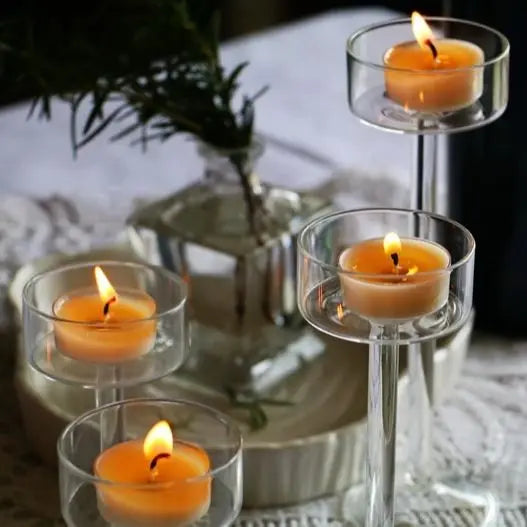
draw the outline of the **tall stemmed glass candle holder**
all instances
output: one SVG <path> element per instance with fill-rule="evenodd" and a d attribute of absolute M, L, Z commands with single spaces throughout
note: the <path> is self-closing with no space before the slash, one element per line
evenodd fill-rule
<path fill-rule="evenodd" d="M 386 131 L 415 135 L 415 144 L 413 178 L 413 209 L 437 212 L 436 194 L 437 146 L 438 135 L 467 131 L 487 125 L 502 115 L 508 102 L 509 58 L 509 42 L 503 35 L 491 28 L 468 21 L 439 17 L 422 17 L 415 12 L 410 19 L 403 19 L 371 25 L 360 30 L 349 38 L 347 45 L 348 83 L 348 97 L 351 111 L 364 123 Z M 413 480 L 428 481 L 434 473 L 431 452 L 431 436 L 435 340 L 412 344 L 409 349 L 410 401 L 418 417 L 409 431 L 412 462 L 409 473 Z M 415 225 L 414 235 L 420 236 L 419 225 Z"/>
<path fill-rule="evenodd" d="M 242 440 L 239 430 L 229 418 L 205 406 L 184 401 L 153 399 L 132 399 L 103 406 L 81 416 L 68 426 L 58 440 L 58 450 L 61 506 L 63 517 L 69 527 L 179 527 L 197 525 L 220 527 L 231 525 L 241 509 L 242 499 Z M 111 419 L 114 414 L 122 416 L 123 438 L 113 440 L 102 448 L 100 423 Z"/>
<path fill-rule="evenodd" d="M 397 393 L 399 346 L 424 342 L 453 332 L 465 322 L 471 310 L 475 243 L 472 236 L 464 227 L 444 217 L 418 211 L 394 209 L 364 209 L 333 214 L 314 221 L 305 228 L 299 237 L 298 296 L 299 307 L 306 320 L 316 328 L 339 339 L 369 344 L 368 435 L 366 498 L 367 502 L 366 523 L 367 527 L 389 527 L 394 525 L 394 493 Z M 417 226 L 420 236 L 414 235 Z M 362 509 L 360 503 L 355 510 Z"/>
<path fill-rule="evenodd" d="M 45 272 L 30 279 L 23 290 L 23 320 L 24 346 L 29 364 L 48 378 L 64 383 L 73 384 L 95 391 L 95 407 L 123 399 L 122 389 L 160 378 L 177 369 L 183 361 L 189 348 L 189 337 L 185 309 L 187 290 L 185 283 L 175 275 L 159 267 L 135 263 L 109 261 L 105 262 L 74 264 Z M 101 437 L 104 443 L 110 443 L 122 433 L 120 419 L 111 419 L 102 424 Z"/>

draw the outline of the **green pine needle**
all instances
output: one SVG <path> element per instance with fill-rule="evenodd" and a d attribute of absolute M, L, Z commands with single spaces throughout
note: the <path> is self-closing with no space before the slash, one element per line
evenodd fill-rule
<path fill-rule="evenodd" d="M 245 410 L 247 413 L 249 428 L 253 431 L 257 431 L 265 427 L 268 422 L 268 417 L 264 407 L 267 406 L 292 406 L 294 403 L 290 401 L 265 397 L 262 397 L 251 391 L 238 391 L 230 386 L 224 388 L 227 396 L 232 406 L 238 408 Z"/>

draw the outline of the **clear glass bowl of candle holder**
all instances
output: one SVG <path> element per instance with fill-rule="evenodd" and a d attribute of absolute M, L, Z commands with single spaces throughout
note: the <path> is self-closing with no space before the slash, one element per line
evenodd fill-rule
<path fill-rule="evenodd" d="M 23 293 L 23 323 L 24 345 L 29 364 L 43 375 L 55 380 L 98 390 L 98 406 L 114 399 L 105 399 L 103 392 L 110 396 L 114 388 L 122 388 L 157 379 L 177 369 L 185 359 L 189 348 L 189 334 L 186 314 L 187 286 L 178 276 L 160 267 L 136 263 L 105 261 L 69 265 L 44 272 L 31 278 L 25 286 Z M 102 269 L 116 293 L 116 301 L 109 304 L 107 315 L 103 314 L 105 302 L 99 298 L 94 272 L 96 265 Z"/>
<path fill-rule="evenodd" d="M 441 216 L 423 212 L 403 209 L 360 209 L 328 215 L 311 223 L 303 231 L 299 241 L 300 260 L 298 269 L 301 279 L 298 290 L 300 310 L 308 322 L 318 329 L 337 338 L 370 344 L 372 329 L 383 323 L 383 318 L 391 323 L 395 321 L 399 328 L 397 342 L 404 345 L 448 335 L 456 330 L 466 321 L 471 309 L 475 243 L 470 233 L 458 223 Z M 344 250 L 366 240 L 382 239 L 389 232 L 395 232 L 401 238 L 404 252 L 404 240 L 421 240 L 434 249 L 441 246 L 449 253 L 450 263 L 437 270 L 422 272 L 418 276 L 428 276 L 432 285 L 440 286 L 441 291 L 437 296 L 444 296 L 446 301 L 439 304 L 437 308 L 416 316 L 400 306 L 403 313 L 399 319 L 380 313 L 378 321 L 346 308 L 344 288 L 349 289 L 347 282 L 353 286 L 354 281 L 385 280 L 389 286 L 397 286 L 391 274 L 373 274 L 342 270 L 339 266 L 339 260 Z M 352 286 L 351 291 L 357 297 L 362 292 Z M 415 284 L 415 294 L 420 294 L 419 284 Z M 381 302 L 383 293 L 381 289 L 380 296 L 374 299 Z M 394 297 L 395 301 L 401 302 L 405 298 Z M 395 311 L 399 310 L 396 305 L 392 305 Z"/>
<path fill-rule="evenodd" d="M 242 439 L 238 428 L 230 418 L 206 406 L 179 400 L 149 399 L 132 399 L 103 406 L 80 416 L 63 431 L 58 441 L 61 511 L 68 527 L 174 527 L 197 525 L 230 526 L 239 513 L 242 503 Z M 142 445 L 148 433 L 161 419 L 168 422 L 173 432 L 173 450 L 169 457 L 159 460 L 156 467 L 150 470 L 152 460 L 143 455 Z M 107 436 L 103 431 L 108 421 L 116 424 L 113 436 Z M 168 478 L 166 471 L 172 462 L 173 470 Z M 135 450 L 136 455 L 128 453 Z"/>
<path fill-rule="evenodd" d="M 505 110 L 508 100 L 509 43 L 505 36 L 490 27 L 468 21 L 442 17 L 426 17 L 426 21 L 432 30 L 439 61 L 443 60 L 443 66 L 425 70 L 411 63 L 405 67 L 391 65 L 389 58 L 394 49 L 417 44 L 413 34 L 411 20 L 406 18 L 371 25 L 358 31 L 347 40 L 348 101 L 352 112 L 366 124 L 395 132 L 420 134 L 464 131 L 477 128 L 497 119 Z M 473 65 L 451 67 L 447 61 L 449 53 L 473 54 L 474 59 L 468 58 Z"/>
<path fill-rule="evenodd" d="M 376 527 L 391 527 L 394 523 L 395 449 L 399 344 L 411 345 L 450 334 L 464 324 L 471 313 L 475 243 L 471 233 L 458 223 L 441 216 L 412 210 L 394 209 L 364 209 L 336 213 L 313 221 L 302 232 L 299 238 L 298 301 L 301 313 L 313 327 L 338 339 L 369 344 L 368 434 L 367 477 L 365 487 L 352 491 L 342 513 L 345 520 Z M 470 495 L 456 491 L 450 496 L 444 486 L 440 502 L 432 503 L 433 498 L 439 496 L 434 481 L 422 481 L 413 488 L 429 505 L 476 508 L 490 515 L 495 505 L 492 497 L 487 501 L 472 501 Z M 385 254 L 382 245 L 385 235 L 393 231 L 400 237 L 402 249 L 397 249 L 399 271 L 395 271 L 392 255 Z M 380 272 L 368 267 L 370 262 L 380 261 Z M 433 265 L 424 266 L 429 255 Z"/>

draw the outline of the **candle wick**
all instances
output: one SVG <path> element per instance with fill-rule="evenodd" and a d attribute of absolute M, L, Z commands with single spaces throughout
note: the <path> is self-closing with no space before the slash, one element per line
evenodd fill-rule
<path fill-rule="evenodd" d="M 163 458 L 170 458 L 170 454 L 168 453 L 160 453 L 153 458 L 150 464 L 150 470 L 153 471 L 156 467 L 159 460 Z"/>
<path fill-rule="evenodd" d="M 430 49 L 432 53 L 434 60 L 437 60 L 438 54 L 438 53 L 437 49 L 433 43 L 430 39 L 426 39 L 425 43 Z"/>
<path fill-rule="evenodd" d="M 104 304 L 103 313 L 105 317 L 107 317 L 109 312 L 110 305 L 116 301 L 118 299 L 114 296 L 113 296 Z"/>
<path fill-rule="evenodd" d="M 399 257 L 398 253 L 392 253 L 390 256 L 392 260 L 395 267 L 397 268 L 399 264 Z"/>

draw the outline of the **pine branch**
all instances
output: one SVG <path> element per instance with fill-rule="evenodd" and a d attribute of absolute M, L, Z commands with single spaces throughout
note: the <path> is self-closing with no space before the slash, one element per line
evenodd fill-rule
<path fill-rule="evenodd" d="M 265 427 L 268 422 L 268 416 L 264 408 L 266 406 L 282 407 L 295 405 L 291 401 L 259 396 L 253 392 L 248 391 L 240 392 L 236 390 L 232 387 L 228 386 L 225 391 L 230 403 L 233 407 L 242 409 L 248 412 L 248 423 L 251 431 L 257 431 Z"/>
<path fill-rule="evenodd" d="M 246 148 L 252 140 L 255 97 L 244 97 L 240 106 L 234 109 L 233 99 L 239 87 L 239 78 L 247 64 L 243 63 L 226 72 L 219 61 L 218 42 L 219 12 L 210 0 L 97 0 L 89 11 L 65 15 L 58 7 L 58 0 L 47 2 L 44 10 L 39 0 L 24 0 L 20 15 L 7 17 L 0 26 L 0 54 L 11 77 L 35 86 L 39 93 L 33 102 L 31 114 L 38 106 L 41 116 L 51 118 L 51 97 L 57 96 L 70 102 L 72 111 L 71 131 L 72 143 L 75 150 L 87 144 L 111 126 L 120 124 L 120 129 L 110 135 L 113 141 L 131 136 L 133 141 L 166 140 L 176 133 L 188 133 L 213 146 L 226 149 Z M 117 108 L 111 104 L 116 98 L 119 102 Z"/>

